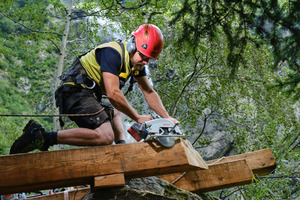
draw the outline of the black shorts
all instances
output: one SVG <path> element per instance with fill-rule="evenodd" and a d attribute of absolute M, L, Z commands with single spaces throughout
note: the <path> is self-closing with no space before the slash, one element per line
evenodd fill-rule
<path fill-rule="evenodd" d="M 80 88 L 75 87 L 70 85 L 65 85 L 58 89 L 56 98 L 58 107 L 61 107 L 60 112 L 62 114 L 90 114 L 95 113 L 102 109 L 103 107 L 95 96 L 92 91 L 86 89 Z M 113 106 L 109 103 L 110 106 L 104 106 L 105 110 L 95 115 L 87 116 L 68 116 L 73 121 L 80 127 L 92 129 L 96 129 L 97 128 L 106 121 L 111 120 L 113 116 Z"/>

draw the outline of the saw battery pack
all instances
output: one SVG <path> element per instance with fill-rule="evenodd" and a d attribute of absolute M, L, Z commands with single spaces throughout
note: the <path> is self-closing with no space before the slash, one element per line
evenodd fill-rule
<path fill-rule="evenodd" d="M 139 142 L 140 141 L 143 139 L 146 139 L 148 135 L 148 131 L 147 130 L 141 131 L 140 128 L 142 124 L 139 123 L 135 123 L 127 130 L 134 139 Z"/>

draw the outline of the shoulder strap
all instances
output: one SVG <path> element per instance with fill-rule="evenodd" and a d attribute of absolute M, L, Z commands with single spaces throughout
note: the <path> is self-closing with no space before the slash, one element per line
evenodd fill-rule
<path fill-rule="evenodd" d="M 119 40 L 115 41 L 119 44 L 122 50 L 122 61 L 121 72 L 126 72 L 125 65 L 125 49 L 124 45 L 121 40 Z M 132 91 L 134 83 L 136 82 L 136 80 L 133 75 L 133 73 L 131 73 L 130 76 L 130 87 L 129 85 L 128 89 L 124 95 L 126 96 L 128 93 L 128 92 Z"/>

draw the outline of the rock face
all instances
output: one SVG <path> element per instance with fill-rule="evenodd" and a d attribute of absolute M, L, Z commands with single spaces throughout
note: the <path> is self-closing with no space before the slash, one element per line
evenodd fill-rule
<path fill-rule="evenodd" d="M 107 188 L 95 190 L 90 193 L 86 198 L 86 200 L 202 200 L 202 198 L 190 192 L 179 189 L 172 185 L 156 177 L 148 177 L 146 178 L 141 178 L 133 179 L 127 182 L 125 187 L 113 188 Z"/>
<path fill-rule="evenodd" d="M 220 158 L 224 156 L 229 156 L 231 153 L 233 149 L 233 142 L 234 144 L 233 136 L 229 135 L 229 133 L 227 132 L 221 131 L 217 131 L 213 130 L 215 131 L 210 132 L 208 137 L 211 137 L 211 143 L 205 147 L 198 149 L 198 151 L 204 160 L 206 160 L 206 161 L 215 159 Z"/>

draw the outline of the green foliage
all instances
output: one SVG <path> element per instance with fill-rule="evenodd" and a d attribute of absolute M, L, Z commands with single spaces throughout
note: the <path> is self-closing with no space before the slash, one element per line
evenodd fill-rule
<path fill-rule="evenodd" d="M 297 56 L 299 51 L 298 26 L 294 23 L 299 19 L 295 1 L 282 1 L 280 5 L 275 1 L 153 1 L 91 1 L 87 0 L 74 5 L 71 27 L 67 45 L 67 55 L 64 66 L 69 66 L 76 56 L 94 47 L 107 40 L 113 40 L 119 37 L 125 41 L 135 28 L 144 23 L 152 23 L 160 27 L 164 35 L 164 47 L 157 65 L 149 65 L 149 72 L 154 88 L 159 94 L 167 110 L 181 122 L 180 126 L 201 153 L 202 148 L 211 144 L 213 136 L 209 133 L 209 129 L 220 132 L 233 140 L 234 152 L 238 154 L 271 147 L 278 165 L 273 174 L 259 178 L 257 182 L 239 189 L 233 188 L 207 194 L 224 199 L 240 199 L 242 195 L 248 199 L 292 199 L 299 196 L 299 105 L 291 97 L 299 98 L 299 75 Z M 63 32 L 67 6 L 59 1 L 16 1 L 8 0 L 0 6 L 0 76 L 2 86 L 0 90 L 0 113 L 18 114 L 25 113 L 48 113 L 53 114 L 52 97 L 61 38 Z M 20 134 L 28 118 L 8 118 L 0 117 L 0 154 L 7 154 L 12 143 Z M 127 97 L 139 113 L 156 115 L 146 105 L 137 87 Z M 52 117 L 40 120 L 47 130 L 51 129 Z M 292 34 L 283 36 L 281 30 L 288 30 Z M 74 127 L 74 123 L 68 123 L 67 127 Z M 280 70 L 275 72 L 274 65 Z M 99 19 L 104 19 L 99 24 Z M 122 33 L 121 37 L 117 33 Z"/>
<path fill-rule="evenodd" d="M 1 130 L 0 139 L 0 154 L 3 155 L 8 155 L 9 153 L 10 148 L 14 139 L 17 138 L 21 131 L 18 124 L 16 124 L 16 120 L 7 118 L 0 117 L 0 132 Z M 7 110 L 1 108 L 0 111 L 3 112 L 7 112 Z"/>
<path fill-rule="evenodd" d="M 1 107 L 9 110 L 11 114 L 18 114 L 23 112 L 27 112 L 30 110 L 28 105 L 26 101 L 25 102 L 20 93 L 20 92 L 13 87 L 10 87 L 9 83 L 2 81 L 0 81 L 0 83 L 2 86 L 0 89 L 0 93 L 1 93 L 0 97 Z"/>
<path fill-rule="evenodd" d="M 0 114 L 30 114 L 31 112 L 28 103 L 24 100 L 19 91 L 15 88 L 10 86 L 8 82 L 1 80 L 0 81 L 1 86 L 0 91 Z M 12 141 L 18 137 L 21 132 L 20 127 L 22 127 L 24 123 L 24 118 L 19 118 L 17 119 L 4 117 L 0 117 L 0 155 L 8 155 L 11 144 L 12 146 Z"/>
<path fill-rule="evenodd" d="M 54 86 L 52 83 L 53 76 L 55 72 L 57 60 L 57 56 L 54 51 L 55 49 L 53 43 L 56 39 L 51 32 L 47 35 L 42 33 L 41 29 L 45 28 L 48 22 L 46 19 L 47 16 L 45 7 L 47 7 L 46 1 L 40 6 L 41 1 L 14 1 L 6 1 L 5 4 L 1 4 L 0 9 L 1 36 L 0 43 L 0 64 L 1 82 L 5 80 L 1 89 L 1 114 L 42 114 L 43 112 L 53 114 L 52 107 L 52 93 Z M 19 118 L 14 117 L 7 120 L 3 119 L 1 126 L 5 131 L 6 124 L 11 124 L 12 130 L 17 130 L 22 129 L 29 119 Z M 6 146 L 5 153 L 8 153 L 7 147 L 21 134 L 21 130 L 13 134 L 4 141 Z M 52 123 L 52 119 L 41 119 L 43 125 L 49 129 L 49 123 Z"/>
<path fill-rule="evenodd" d="M 290 76 L 293 76 L 293 81 L 288 80 L 284 81 L 284 85 L 290 85 L 294 93 L 297 99 L 299 96 L 299 89 L 292 85 L 299 83 L 300 79 L 294 74 L 299 74 L 299 52 L 300 48 L 299 41 L 299 13 L 298 9 L 299 5 L 299 1 L 284 1 L 281 6 L 276 0 L 254 1 L 211 1 L 207 2 L 197 1 L 191 1 L 185 0 L 174 14 L 174 17 L 169 25 L 181 24 L 182 30 L 180 35 L 179 42 L 189 44 L 193 49 L 197 48 L 203 37 L 208 37 L 211 41 L 215 38 L 217 30 L 222 29 L 227 39 L 229 50 L 227 57 L 227 65 L 232 67 L 232 74 L 235 74 L 243 58 L 243 51 L 248 42 L 254 43 L 259 46 L 263 42 L 272 45 L 273 61 L 274 68 L 280 67 L 282 63 L 286 63 L 293 72 Z M 260 37 L 251 37 L 255 34 Z M 281 83 L 279 86 L 283 86 Z"/>
<path fill-rule="evenodd" d="M 191 135 L 192 142 L 200 135 L 200 139 L 194 144 L 197 149 L 208 145 L 212 142 L 205 126 L 214 126 L 218 131 L 222 131 L 234 140 L 234 152 L 241 153 L 267 148 L 271 148 L 279 164 L 274 174 L 264 178 L 258 182 L 242 188 L 244 195 L 251 199 L 289 199 L 297 195 L 295 184 L 299 183 L 299 177 L 292 174 L 297 173 L 299 162 L 281 162 L 281 160 L 297 160 L 295 154 L 299 153 L 299 136 L 297 132 L 299 126 L 298 105 L 290 98 L 285 96 L 283 92 L 274 90 L 275 80 L 288 80 L 292 81 L 297 78 L 291 79 L 290 72 L 292 72 L 291 65 L 281 65 L 280 74 L 273 71 L 275 54 L 272 47 L 265 41 L 268 37 L 257 35 L 259 27 L 254 26 L 260 15 L 261 8 L 251 1 L 244 2 L 212 1 L 211 3 L 203 4 L 192 1 L 176 2 L 177 7 L 172 8 L 172 15 L 165 14 L 165 19 L 148 21 L 161 27 L 164 33 L 165 45 L 157 66 L 150 66 L 151 77 L 155 87 L 168 111 L 180 121 L 185 133 Z M 175 2 L 171 1 L 165 3 L 164 8 L 152 5 L 148 0 L 147 6 L 143 7 L 143 13 L 137 12 L 130 12 L 128 16 L 142 22 L 151 14 L 154 7 L 157 14 Z M 241 197 L 241 193 L 236 193 L 231 189 L 211 194 L 230 199 L 236 199 Z M 138 108 L 140 112 L 147 113 L 140 99 L 142 95 L 136 91 L 129 96 L 133 98 L 133 104 Z M 125 27 L 132 27 L 124 20 Z M 278 45 L 288 44 L 281 40 Z M 292 153 L 283 157 L 287 151 Z M 290 175 L 296 178 L 284 178 Z M 291 186 L 290 192 L 285 191 Z M 131 4 L 126 8 L 135 6 Z M 297 80 L 294 85 L 297 88 Z"/>

